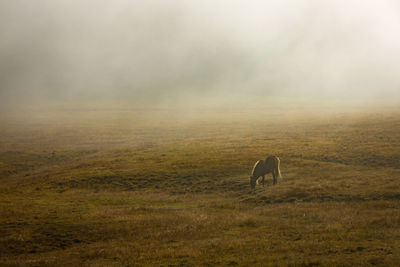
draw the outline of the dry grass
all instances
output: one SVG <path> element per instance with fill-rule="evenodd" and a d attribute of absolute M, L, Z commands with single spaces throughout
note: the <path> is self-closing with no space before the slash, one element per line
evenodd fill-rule
<path fill-rule="evenodd" d="M 32 113 L 28 119 L 21 116 L 2 118 L 0 132 L 0 265 L 58 266 L 62 265 L 119 266 L 205 266 L 226 265 L 276 266 L 372 265 L 395 266 L 400 262 L 400 117 L 398 112 L 348 113 L 329 115 L 299 115 L 295 112 L 275 113 L 244 111 L 178 115 L 170 111 L 116 110 L 110 111 L 78 111 L 58 114 Z M 280 155 L 283 178 L 274 187 L 270 176 L 265 188 L 259 186 L 253 193 L 247 182 L 253 162 L 270 154 Z"/>

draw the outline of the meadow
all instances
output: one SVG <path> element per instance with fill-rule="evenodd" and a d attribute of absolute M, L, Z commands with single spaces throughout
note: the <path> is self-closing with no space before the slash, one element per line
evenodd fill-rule
<path fill-rule="evenodd" d="M 396 109 L 334 111 L 256 109 L 175 111 L 166 109 L 75 109 L 50 112 L 34 111 L 22 114 L 4 113 L 0 120 L 0 265 L 5 266 L 290 266 L 397 266 L 400 261 L 400 111 Z M 269 155 L 280 156 L 282 177 L 274 186 L 271 176 L 267 174 L 265 187 L 258 185 L 255 191 L 250 190 L 249 178 L 254 162 Z"/>

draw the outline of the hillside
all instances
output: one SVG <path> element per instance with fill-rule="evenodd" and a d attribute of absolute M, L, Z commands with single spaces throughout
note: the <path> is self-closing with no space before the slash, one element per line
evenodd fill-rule
<path fill-rule="evenodd" d="M 396 266 L 400 260 L 400 119 L 398 111 L 356 112 L 304 114 L 298 111 L 274 112 L 266 110 L 258 111 L 202 112 L 183 115 L 167 110 L 120 110 L 104 111 L 76 110 L 72 112 L 36 113 L 23 116 L 2 116 L 0 133 L 0 265 L 43 266 L 83 265 L 96 266 L 210 266 L 221 265 L 276 266 L 373 265 Z M 282 177 L 274 187 L 268 174 L 266 187 L 257 186 L 255 191 L 250 190 L 248 179 L 254 162 L 269 155 L 280 156 Z"/>

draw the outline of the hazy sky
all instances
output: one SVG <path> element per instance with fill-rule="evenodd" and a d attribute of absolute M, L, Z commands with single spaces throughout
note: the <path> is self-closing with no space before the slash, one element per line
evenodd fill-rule
<path fill-rule="evenodd" d="M 302 99 L 400 99 L 400 3 L 394 0 L 314 0 L 239 1 L 229 0 L 192 1 L 87 0 L 0 0 L 0 95 L 2 103 L 22 103 L 28 101 L 74 101 L 125 100 L 154 102 L 193 99 L 200 101 L 217 101 L 221 99 L 245 99 L 249 96 L 259 100 L 275 98 Z"/>

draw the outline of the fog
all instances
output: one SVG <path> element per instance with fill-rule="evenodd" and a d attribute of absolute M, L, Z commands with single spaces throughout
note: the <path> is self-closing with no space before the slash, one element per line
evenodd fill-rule
<path fill-rule="evenodd" d="M 183 1 L 73 0 L 0 0 L 0 102 L 4 108 L 30 104 L 123 101 L 135 106 L 146 105 L 205 104 L 217 105 L 221 103 L 234 105 L 239 103 L 250 106 L 256 102 L 263 103 L 274 101 L 368 101 L 375 100 L 400 102 L 400 6 L 397 1 L 349 0 L 314 1 L 310 0 L 264 1 Z"/>

